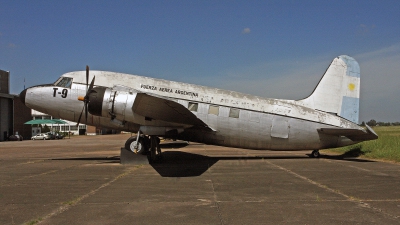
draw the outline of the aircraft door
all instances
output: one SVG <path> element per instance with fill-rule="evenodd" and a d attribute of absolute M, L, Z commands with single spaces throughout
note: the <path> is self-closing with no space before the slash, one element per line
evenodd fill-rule
<path fill-rule="evenodd" d="M 289 131 L 290 127 L 289 122 L 289 118 L 284 117 L 280 116 L 274 116 L 274 118 L 272 122 L 271 131 L 271 137 L 278 138 L 288 139 L 289 137 Z"/>

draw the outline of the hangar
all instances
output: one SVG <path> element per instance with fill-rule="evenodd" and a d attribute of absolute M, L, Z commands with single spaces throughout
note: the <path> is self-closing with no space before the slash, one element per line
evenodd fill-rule
<path fill-rule="evenodd" d="M 31 110 L 23 104 L 20 100 L 18 95 L 10 94 L 10 72 L 6 71 L 0 70 L 0 141 L 6 141 L 10 135 L 17 134 L 22 135 L 24 139 L 31 139 L 31 125 L 26 125 L 23 123 L 31 119 Z"/>

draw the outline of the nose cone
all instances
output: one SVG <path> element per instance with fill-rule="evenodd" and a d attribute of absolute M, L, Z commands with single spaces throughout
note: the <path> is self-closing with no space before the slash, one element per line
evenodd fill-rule
<path fill-rule="evenodd" d="M 26 94 L 27 89 L 24 89 L 20 94 L 19 96 L 22 103 L 25 104 L 25 100 Z"/>

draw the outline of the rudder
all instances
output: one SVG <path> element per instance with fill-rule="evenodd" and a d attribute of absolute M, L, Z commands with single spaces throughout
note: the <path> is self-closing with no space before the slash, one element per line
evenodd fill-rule
<path fill-rule="evenodd" d="M 352 57 L 345 55 L 341 55 L 333 60 L 313 92 L 309 97 L 297 101 L 300 103 L 308 107 L 327 112 L 336 114 L 348 120 L 358 124 L 359 118 L 360 79 L 360 68 L 358 63 Z"/>

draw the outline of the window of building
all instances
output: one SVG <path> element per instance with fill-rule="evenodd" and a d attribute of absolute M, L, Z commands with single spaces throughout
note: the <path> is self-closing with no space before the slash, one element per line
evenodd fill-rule
<path fill-rule="evenodd" d="M 56 83 L 56 86 L 68 88 L 71 88 L 72 82 L 72 78 L 66 77 L 64 77 Z"/>
<path fill-rule="evenodd" d="M 234 118 L 239 118 L 240 109 L 239 111 L 239 109 L 231 108 L 229 113 L 229 117 Z"/>
<path fill-rule="evenodd" d="M 198 108 L 198 103 L 189 102 L 188 107 L 189 110 L 192 111 L 197 112 Z"/>
<path fill-rule="evenodd" d="M 76 126 L 70 126 L 70 130 L 78 130 L 78 127 Z"/>
<path fill-rule="evenodd" d="M 209 108 L 209 114 L 211 114 L 218 115 L 219 113 L 219 107 L 217 106 L 210 105 Z"/>

